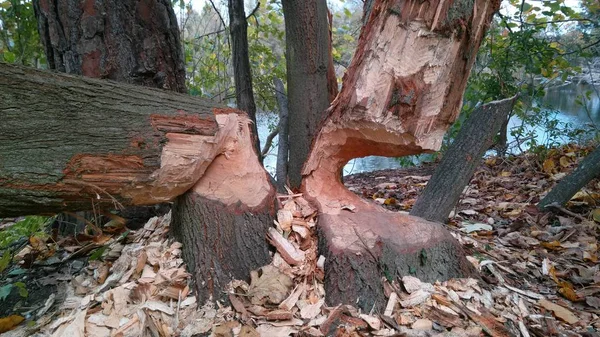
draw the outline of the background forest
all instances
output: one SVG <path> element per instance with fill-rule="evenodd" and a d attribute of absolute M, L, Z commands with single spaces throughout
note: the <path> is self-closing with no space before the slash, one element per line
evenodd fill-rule
<path fill-rule="evenodd" d="M 465 96 L 461 116 L 445 138 L 448 145 L 475 106 L 494 100 L 521 94 L 520 98 L 498 137 L 493 149 L 501 155 L 532 150 L 543 155 L 548 149 L 561 144 L 585 142 L 599 138 L 600 116 L 600 20 L 600 2 L 593 0 L 520 1 L 512 0 L 504 2 L 500 11 L 495 17 L 472 70 Z M 187 86 L 189 94 L 208 98 L 231 105 L 235 105 L 235 89 L 231 56 L 231 46 L 226 1 L 174 0 L 173 5 L 178 16 L 185 57 Z M 247 1 L 249 54 L 258 114 L 258 126 L 266 168 L 273 174 L 276 160 L 278 106 L 274 78 L 286 82 L 285 45 L 285 30 L 282 9 L 279 1 L 267 0 L 261 2 Z M 44 68 L 46 65 L 31 1 L 15 0 L 1 0 L 0 5 L 0 61 Z M 328 2 L 332 16 L 333 58 L 339 84 L 352 57 L 361 26 L 363 2 L 358 0 L 336 0 Z M 345 174 L 411 165 L 437 157 L 440 153 L 433 155 L 423 155 L 418 158 L 374 158 L 358 159 L 346 165 Z"/>

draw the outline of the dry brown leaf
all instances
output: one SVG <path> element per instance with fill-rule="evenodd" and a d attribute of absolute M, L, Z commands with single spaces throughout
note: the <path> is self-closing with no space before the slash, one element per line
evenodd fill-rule
<path fill-rule="evenodd" d="M 543 162 L 543 169 L 545 173 L 550 174 L 554 171 L 555 167 L 555 163 L 553 159 L 551 158 L 547 159 Z"/>
<path fill-rule="evenodd" d="M 260 334 L 252 327 L 247 325 L 243 325 L 241 329 L 239 335 L 239 337 L 260 337 Z"/>
<path fill-rule="evenodd" d="M 553 312 L 555 316 L 568 323 L 573 324 L 579 321 L 579 318 L 576 316 L 569 310 L 561 306 L 544 299 L 542 299 L 537 303 L 542 307 Z"/>
<path fill-rule="evenodd" d="M 258 271 L 251 271 L 251 283 L 247 293 L 252 303 L 257 305 L 261 305 L 267 302 L 274 304 L 278 304 L 285 300 L 289 291 L 293 285 L 292 279 L 288 276 L 280 272 L 276 267 L 269 265 L 260 268 L 261 273 L 260 276 Z"/>

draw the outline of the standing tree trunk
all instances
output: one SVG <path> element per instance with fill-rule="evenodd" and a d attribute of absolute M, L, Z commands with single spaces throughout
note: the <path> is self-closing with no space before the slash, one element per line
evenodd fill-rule
<path fill-rule="evenodd" d="M 183 256 L 196 281 L 195 287 L 199 301 L 224 296 L 219 289 L 234 277 L 247 277 L 249 271 L 268 263 L 269 257 L 265 238 L 268 225 L 273 221 L 275 192 L 254 150 L 255 139 L 252 135 L 255 124 L 245 116 L 230 109 L 213 109 L 219 129 L 215 143 L 226 144 L 219 148 L 210 166 L 198 174 L 189 176 L 197 181 L 177 187 L 186 188 L 175 195 L 190 189 L 175 202 L 173 217 L 173 234 L 184 244 Z M 39 29 L 52 67 L 65 72 L 184 92 L 185 82 L 184 66 L 177 21 L 169 0 L 85 0 L 35 0 Z M 207 151 L 200 146 L 192 150 L 185 146 L 179 150 L 184 153 L 174 165 L 197 166 L 196 156 Z M 241 259 L 249 252 L 248 259 Z"/>
<path fill-rule="evenodd" d="M 277 161 L 276 166 L 277 188 L 280 193 L 285 193 L 285 185 L 287 184 L 288 170 L 288 159 L 289 143 L 288 139 L 289 129 L 289 123 L 288 102 L 283 82 L 278 78 L 274 78 L 274 81 L 276 97 L 279 109 L 279 121 L 278 125 L 279 135 Z"/>
<path fill-rule="evenodd" d="M 256 122 L 256 108 L 253 91 L 252 77 L 248 53 L 247 22 L 243 0 L 228 0 L 228 6 L 230 25 L 230 30 L 232 45 L 232 52 L 234 76 L 236 95 L 236 102 L 237 108 L 247 113 L 253 123 L 251 127 L 257 154 L 261 153 Z M 259 160 L 262 161 L 262 156 L 259 156 Z"/>
<path fill-rule="evenodd" d="M 411 210 L 410 214 L 432 221 L 445 223 L 452 209 L 456 204 L 479 164 L 484 153 L 494 143 L 494 139 L 500 130 L 512 108 L 517 97 L 515 97 L 488 103 L 476 108 L 466 120 L 456 138 L 445 153 L 428 183 Z"/>
<path fill-rule="evenodd" d="M 563 206 L 582 188 L 593 179 L 600 176 L 600 145 L 595 150 L 582 160 L 574 171 L 560 181 L 538 204 L 538 208 L 542 211 L 548 211 L 548 208 L 554 205 L 559 206 Z"/>
<path fill-rule="evenodd" d="M 34 0 L 34 8 L 38 23 L 39 34 L 45 49 L 49 68 L 68 73 L 82 75 L 87 77 L 111 79 L 117 81 L 186 93 L 183 55 L 176 17 L 169 0 L 106 0 L 102 1 L 88 0 Z"/>
<path fill-rule="evenodd" d="M 289 148 L 288 175 L 289 184 L 293 188 L 299 188 L 302 178 L 301 172 L 302 167 L 308 156 L 312 139 L 316 134 L 318 127 L 326 115 L 325 111 L 329 106 L 328 78 L 329 56 L 330 45 L 329 40 L 329 30 L 327 14 L 327 5 L 325 0 L 310 0 L 306 1 L 282 0 L 286 33 L 286 54 L 289 120 L 289 143 L 294 145 Z"/>
<path fill-rule="evenodd" d="M 351 159 L 368 155 L 401 156 L 439 150 L 444 132 L 460 113 L 463 92 L 480 44 L 494 12 L 499 8 L 500 0 L 451 1 L 425 2 L 417 0 L 401 1 L 375 0 L 359 39 L 357 50 L 344 78 L 342 90 L 329 109 L 329 114 L 312 145 L 310 155 L 303 169 L 302 191 L 307 198 L 317 204 L 319 211 L 318 227 L 321 252 L 325 255 L 325 284 L 328 303 L 357 303 L 362 309 L 381 308 L 386 304 L 381 278 L 396 278 L 411 274 L 428 281 L 467 276 L 474 272 L 472 265 L 467 261 L 460 245 L 441 224 L 430 222 L 420 218 L 386 211 L 382 207 L 361 199 L 344 187 L 340 180 L 341 169 Z"/>

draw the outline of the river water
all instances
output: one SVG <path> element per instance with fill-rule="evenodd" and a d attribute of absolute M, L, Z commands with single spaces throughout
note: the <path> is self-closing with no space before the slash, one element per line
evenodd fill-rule
<path fill-rule="evenodd" d="M 600 129 L 600 86 L 595 89 L 590 85 L 583 85 L 569 84 L 562 86 L 548 89 L 546 94 L 542 101 L 543 105 L 548 107 L 549 111 L 554 111 L 552 117 L 562 124 L 569 123 L 569 129 L 579 128 L 584 129 L 590 129 L 592 123 Z M 402 164 L 395 158 L 371 156 L 351 160 L 344 168 L 344 175 L 394 168 L 401 168 Z M 277 124 L 277 117 L 271 114 L 258 114 L 257 120 L 259 135 L 262 147 L 270 131 Z M 560 134 L 552 140 L 544 127 L 538 127 L 533 129 L 537 143 L 544 144 L 554 141 L 560 143 L 565 143 L 569 141 L 567 137 Z M 277 150 L 276 145 L 278 140 L 276 136 L 273 142 L 275 145 L 264 160 L 265 168 L 273 175 L 275 171 Z M 585 100 L 585 106 L 578 104 L 576 99 L 588 91 L 592 91 L 589 100 Z M 520 126 L 522 121 L 517 117 L 512 117 L 509 123 L 509 129 Z M 509 131 L 508 144 L 516 144 L 515 138 L 511 136 Z M 511 147 L 512 152 L 519 152 L 518 147 Z"/>

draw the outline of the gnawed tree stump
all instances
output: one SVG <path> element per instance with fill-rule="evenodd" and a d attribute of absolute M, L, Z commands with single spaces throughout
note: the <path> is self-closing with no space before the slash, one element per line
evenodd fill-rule
<path fill-rule="evenodd" d="M 356 303 L 367 311 L 374 305 L 381 309 L 385 302 L 381 277 L 399 277 L 412 274 L 427 282 L 471 275 L 474 271 L 458 243 L 442 225 L 404 214 L 391 213 L 378 206 L 362 200 L 345 188 L 339 178 L 343 166 L 351 159 L 369 155 L 402 156 L 438 150 L 446 130 L 459 113 L 469 71 L 492 15 L 499 7 L 499 1 L 476 0 L 472 1 L 375 1 L 367 24 L 363 27 L 355 56 L 345 76 L 342 90 L 330 108 L 329 114 L 312 146 L 310 156 L 303 169 L 303 192 L 319 209 L 320 246 L 325 257 L 327 301 L 333 305 L 340 303 Z"/>
<path fill-rule="evenodd" d="M 184 195 L 178 198 L 173 209 L 173 229 L 176 238 L 183 243 L 184 259 L 195 280 L 196 295 L 202 302 L 207 299 L 225 299 L 227 295 L 224 291 L 226 284 L 233 279 L 248 279 L 249 271 L 269 263 L 270 259 L 266 237 L 267 228 L 272 225 L 275 214 L 275 189 L 270 183 L 269 176 L 260 163 L 254 148 L 250 120 L 228 114 L 217 116 L 217 120 L 222 126 L 232 125 L 230 119 L 238 122 L 235 132 L 229 133 L 224 145 L 224 152 L 216 157 L 196 185 Z"/>

